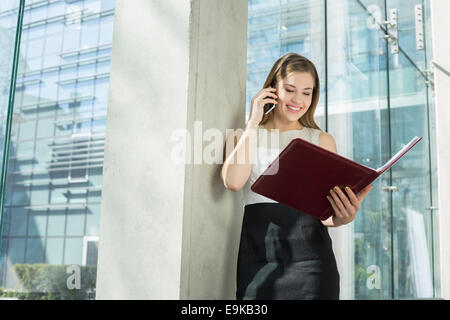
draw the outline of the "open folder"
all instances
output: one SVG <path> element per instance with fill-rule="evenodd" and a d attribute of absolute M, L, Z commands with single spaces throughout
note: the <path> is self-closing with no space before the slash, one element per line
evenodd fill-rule
<path fill-rule="evenodd" d="M 251 190 L 266 197 L 321 219 L 325 220 L 334 214 L 334 210 L 326 197 L 334 186 L 337 186 L 348 196 L 344 188 L 348 185 L 356 195 L 364 188 L 375 180 L 395 163 L 423 138 L 416 136 L 384 165 L 376 170 L 353 161 L 302 139 L 298 138 L 293 139 L 281 152 L 278 156 L 265 170 L 251 186 Z"/>

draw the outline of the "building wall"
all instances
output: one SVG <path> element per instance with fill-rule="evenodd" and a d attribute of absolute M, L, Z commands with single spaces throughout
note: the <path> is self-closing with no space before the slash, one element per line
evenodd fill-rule
<path fill-rule="evenodd" d="M 205 147 L 208 141 L 203 132 L 210 128 L 222 129 L 243 126 L 245 107 L 245 63 L 247 3 L 239 0 L 227 1 L 155 1 L 141 0 L 133 1 L 117 0 L 111 76 L 111 92 L 108 112 L 101 217 L 101 234 L 97 280 L 97 299 L 210 299 L 233 298 L 235 290 L 235 269 L 242 208 L 239 196 L 225 190 L 220 180 L 220 163 L 209 164 L 202 161 L 202 148 L 195 148 L 194 144 Z M 192 145 L 186 140 L 187 150 L 191 150 L 192 158 L 183 163 L 177 163 L 172 157 L 177 144 L 176 130 L 187 130 L 192 138 Z"/>
<path fill-rule="evenodd" d="M 189 96 L 187 130 L 191 133 L 193 144 L 198 140 L 194 137 L 202 126 L 203 139 L 202 148 L 205 152 L 212 141 L 216 140 L 223 146 L 227 129 L 244 128 L 247 37 L 247 1 L 235 0 L 224 1 L 216 0 L 210 1 L 196 0 L 192 1 L 191 22 Z M 201 164 L 196 164 L 193 156 L 193 164 L 187 165 L 184 189 L 185 193 L 183 236 L 183 254 L 181 276 L 181 299 L 234 299 L 236 287 L 236 265 L 243 211 L 242 202 L 242 192 L 235 193 L 225 189 L 220 177 L 223 156 L 216 152 L 214 163 L 209 164 L 208 158 L 204 156 Z M 221 134 L 213 138 L 208 133 L 209 128 Z M 198 154 L 199 149 L 192 145 L 191 150 Z"/>
<path fill-rule="evenodd" d="M 174 129 L 185 127 L 186 121 L 187 90 L 189 67 L 189 21 L 190 1 L 157 1 L 139 0 L 135 1 L 117 0 L 111 71 L 111 87 L 108 110 L 102 196 L 99 256 L 97 279 L 97 299 L 176 299 L 179 295 L 179 285 L 184 183 L 185 170 L 183 166 L 173 166 L 170 162 L 171 147 L 169 139 Z"/>

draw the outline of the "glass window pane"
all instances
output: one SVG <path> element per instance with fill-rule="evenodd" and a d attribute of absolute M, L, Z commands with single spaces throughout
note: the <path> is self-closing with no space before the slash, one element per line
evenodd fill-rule
<path fill-rule="evenodd" d="M 48 236 L 64 236 L 65 232 L 66 217 L 65 210 L 52 210 L 49 212 L 48 221 Z"/>
<path fill-rule="evenodd" d="M 69 265 L 82 265 L 83 242 L 83 238 L 66 238 L 65 242 L 64 259 L 64 264 Z"/>
<path fill-rule="evenodd" d="M 35 210 L 37 211 L 32 211 L 29 213 L 28 228 L 28 235 L 31 236 L 36 236 L 45 237 L 46 233 L 47 221 L 47 214 L 45 210 L 38 210 L 40 211 Z"/>
<path fill-rule="evenodd" d="M 352 239 L 344 242 L 346 254 L 340 257 L 342 287 L 346 299 L 389 299 L 423 297 L 432 297 L 438 285 L 437 251 L 434 245 L 437 224 L 427 210 L 436 195 L 429 193 L 436 188 L 430 165 L 429 141 L 435 137 L 428 137 L 428 113 L 433 102 L 425 81 L 426 67 L 424 50 L 415 50 L 415 34 L 414 3 L 402 0 L 381 1 L 377 0 L 356 1 L 327 0 L 325 13 L 324 2 L 275 0 L 271 1 L 249 0 L 249 7 L 247 57 L 247 118 L 252 97 L 260 90 L 273 63 L 286 52 L 295 52 L 307 57 L 315 63 L 321 83 L 321 97 L 315 116 L 322 130 L 326 130 L 335 137 L 338 153 L 359 163 L 374 168 L 381 166 L 406 143 L 416 136 L 424 136 L 424 141 L 394 168 L 373 183 L 374 187 L 363 203 L 352 226 L 344 231 L 337 228 L 339 247 L 344 239 Z M 384 37 L 385 32 L 379 26 L 388 19 L 391 8 L 397 8 L 399 17 L 400 53 L 392 54 L 391 46 Z M 400 192 L 393 193 L 385 191 L 391 186 L 396 186 Z M 424 8 L 429 8 L 429 1 L 424 1 Z M 431 39 L 425 39 L 428 45 Z"/>
<path fill-rule="evenodd" d="M 50 264 L 58 265 L 63 263 L 64 238 L 49 238 L 47 239 L 46 248 L 45 259 L 45 263 Z"/>
<path fill-rule="evenodd" d="M 13 289 L 17 283 L 13 270 L 14 263 L 82 264 L 83 237 L 86 231 L 91 236 L 98 237 L 99 205 L 90 206 L 87 212 L 83 205 L 88 202 L 100 203 L 104 138 L 91 138 L 91 133 L 104 133 L 108 97 L 111 48 L 114 16 L 114 0 L 53 1 L 27 0 L 27 5 L 35 3 L 40 5 L 25 8 L 12 125 L 5 207 L 2 216 L 2 249 L 0 259 L 0 288 Z M 5 40 L 0 51 L 1 82 L 5 88 L 9 86 L 14 40 L 9 43 Z M 17 21 L 17 12 L 5 13 L 13 3 L 17 6 L 17 1 L 0 1 L 0 27 L 13 33 Z M 8 102 L 8 92 L 6 88 L 0 96 L 2 115 Z M 93 112 L 93 108 L 98 105 L 100 114 Z M 90 169 L 93 173 L 91 181 L 89 175 Z M 94 79 L 97 74 L 103 75 L 98 79 Z M 41 281 L 38 275 L 34 281 Z"/>
<path fill-rule="evenodd" d="M 27 246 L 26 263 L 29 264 L 38 264 L 43 263 L 44 259 L 43 255 L 44 253 L 44 244 L 43 239 L 39 238 L 28 238 L 27 242 Z"/>
<path fill-rule="evenodd" d="M 27 210 L 23 208 L 10 208 L 8 213 L 10 213 L 9 220 L 10 218 L 9 236 L 25 236 L 27 232 L 27 220 L 28 216 L 27 214 Z"/>
<path fill-rule="evenodd" d="M 99 220 L 100 214 L 100 204 L 92 204 L 88 206 L 87 214 L 86 229 L 86 235 L 89 236 L 95 236 L 99 234 L 99 226 L 100 218 Z"/>
<path fill-rule="evenodd" d="M 25 238 L 10 238 L 9 241 L 8 253 L 7 257 L 11 264 L 17 264 L 24 263 L 25 259 Z"/>
<path fill-rule="evenodd" d="M 67 228 L 66 235 L 69 236 L 82 236 L 84 235 L 85 225 L 85 210 L 72 209 L 68 211 L 67 216 Z"/>

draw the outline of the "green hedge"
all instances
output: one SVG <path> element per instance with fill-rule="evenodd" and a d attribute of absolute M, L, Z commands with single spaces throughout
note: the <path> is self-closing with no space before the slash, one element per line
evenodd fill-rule
<path fill-rule="evenodd" d="M 48 300 L 86 300 L 95 298 L 96 270 L 96 266 L 80 266 L 80 289 L 69 289 L 67 285 L 67 280 L 72 274 L 66 272 L 68 265 L 28 264 L 17 264 L 12 267 L 19 283 L 15 291 L 7 291 L 0 289 L 0 297 L 16 297 L 19 299 L 33 300 L 37 299 Z"/>

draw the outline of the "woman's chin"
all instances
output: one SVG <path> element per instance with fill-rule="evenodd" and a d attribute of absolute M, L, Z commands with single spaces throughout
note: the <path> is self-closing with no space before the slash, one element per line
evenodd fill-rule
<path fill-rule="evenodd" d="M 292 122 L 297 121 L 302 117 L 303 113 L 299 113 L 295 114 L 285 114 L 285 118 L 290 121 Z"/>

